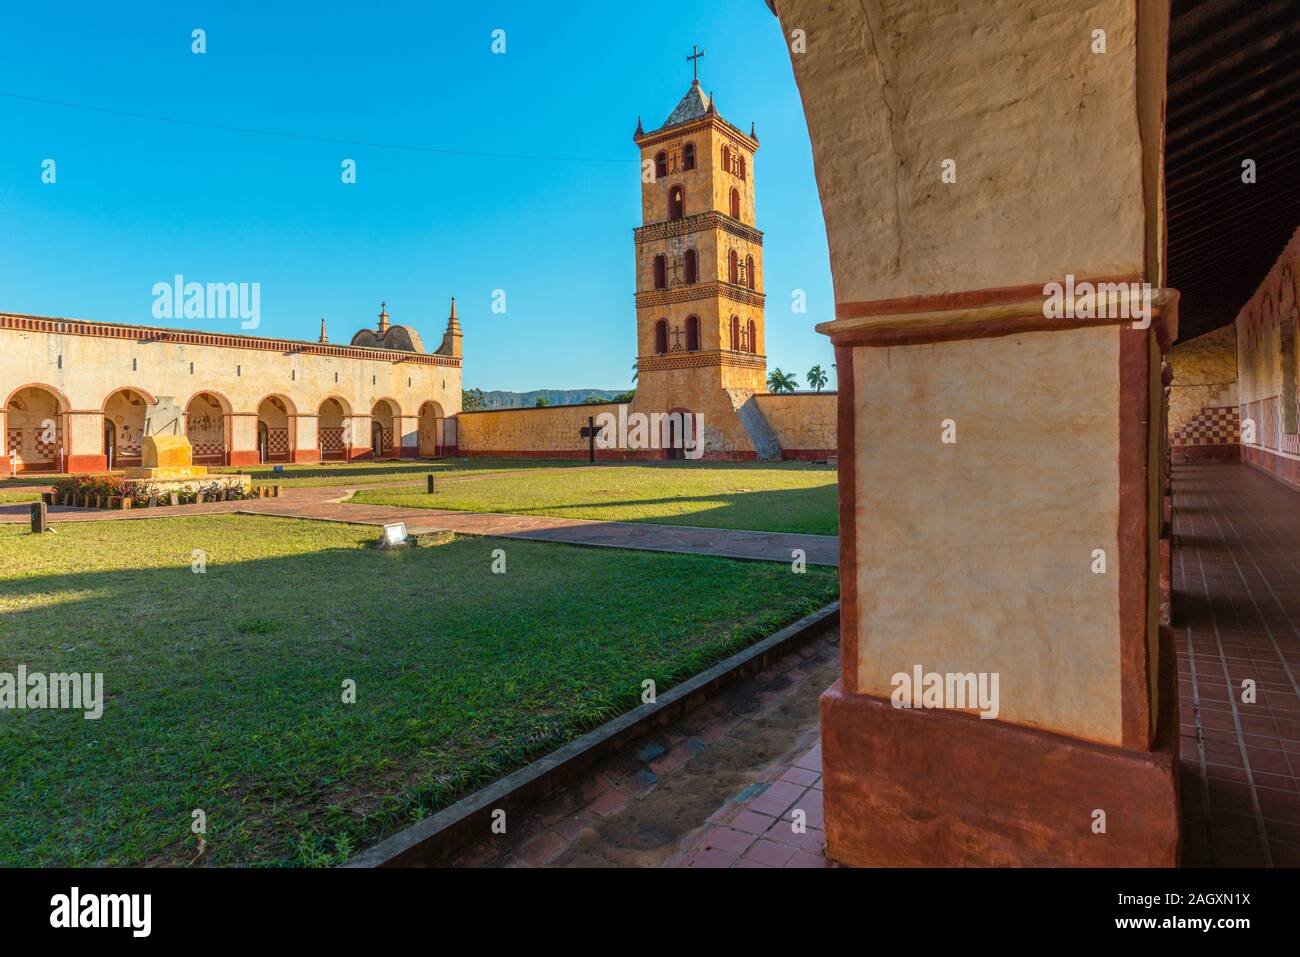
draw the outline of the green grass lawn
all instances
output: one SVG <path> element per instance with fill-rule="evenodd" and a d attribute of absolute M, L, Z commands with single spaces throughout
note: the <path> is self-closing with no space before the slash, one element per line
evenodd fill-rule
<path fill-rule="evenodd" d="M 0 504 L 12 504 L 19 503 L 38 502 L 41 498 L 41 493 L 34 491 L 0 491 Z"/>
<path fill-rule="evenodd" d="M 210 471 L 229 474 L 238 473 L 252 476 L 255 484 L 283 483 L 285 487 L 333 487 L 421 480 L 424 475 L 431 473 L 441 476 L 484 473 L 506 470 L 569 467 L 586 463 L 572 460 L 536 460 L 492 459 L 475 457 L 464 459 L 456 458 L 434 461 L 394 461 L 284 465 L 284 471 L 276 473 L 272 464 L 236 467 L 213 467 Z"/>
<path fill-rule="evenodd" d="M 447 483 L 430 496 L 419 489 L 365 489 L 352 499 L 360 503 L 486 512 L 496 512 L 737 529 L 837 534 L 837 471 L 829 467 L 790 463 L 784 466 L 750 465 L 717 466 L 711 464 L 661 467 L 630 466 L 570 473 L 543 473 Z"/>
<path fill-rule="evenodd" d="M 0 711 L 0 866 L 184 864 L 197 848 L 190 827 L 195 808 L 207 814 L 208 864 L 331 865 L 638 703 L 644 678 L 664 689 L 837 596 L 836 570 L 815 568 L 796 576 L 788 565 L 480 538 L 392 551 L 367 547 L 375 529 L 340 524 L 233 515 L 57 525 L 57 533 L 34 537 L 20 527 L 0 526 L 0 672 L 103 672 L 105 706 L 97 722 L 72 711 Z M 491 572 L 492 550 L 506 551 L 506 574 Z M 341 703 L 344 680 L 356 681 L 356 704 Z M 192 572 L 193 549 L 206 551 L 206 573 Z"/>

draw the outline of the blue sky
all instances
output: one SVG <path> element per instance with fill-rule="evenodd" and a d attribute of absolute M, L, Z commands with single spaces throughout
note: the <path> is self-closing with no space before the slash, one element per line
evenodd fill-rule
<path fill-rule="evenodd" d="M 630 384 L 634 337 L 632 228 L 639 223 L 639 166 L 631 137 L 640 114 L 647 130 L 660 125 L 690 84 L 690 45 L 702 46 L 701 81 L 727 119 L 744 129 L 756 120 L 761 146 L 755 165 L 759 227 L 765 231 L 768 363 L 802 375 L 816 362 L 831 372 L 832 349 L 812 325 L 834 316 L 828 258 L 805 121 L 778 23 L 761 0 L 681 4 L 657 13 L 641 4 L 192 2 L 5 4 L 0 13 L 0 210 L 0 310 L 152 324 L 153 285 L 181 272 L 189 281 L 261 283 L 261 335 L 315 339 L 323 315 L 333 341 L 346 341 L 387 302 L 392 321 L 411 324 L 435 349 L 455 294 L 465 334 L 465 384 L 486 389 L 623 388 Z M 109 110 L 377 145 L 352 145 L 163 122 L 21 99 L 16 96 Z M 174 325 L 240 332 L 237 320 L 190 320 Z M 344 158 L 357 161 L 357 184 L 339 181 Z M 790 311 L 793 289 L 807 291 L 807 314 Z M 190 52 L 194 28 L 206 30 L 207 53 Z M 57 183 L 41 183 L 42 161 L 57 161 Z M 494 289 L 506 290 L 506 315 L 490 312 Z M 505 29 L 506 54 L 490 51 L 494 29 Z"/>

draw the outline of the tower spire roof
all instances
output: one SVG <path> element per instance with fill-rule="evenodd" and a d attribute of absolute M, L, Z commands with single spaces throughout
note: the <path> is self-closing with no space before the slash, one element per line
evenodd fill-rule
<path fill-rule="evenodd" d="M 711 105 L 711 98 L 704 93 L 698 81 L 694 80 L 686 93 L 676 107 L 663 124 L 665 128 L 704 117 L 709 112 Z"/>

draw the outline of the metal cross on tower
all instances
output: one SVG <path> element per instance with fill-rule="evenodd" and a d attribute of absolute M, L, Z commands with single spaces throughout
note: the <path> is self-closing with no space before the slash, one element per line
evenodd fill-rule
<path fill-rule="evenodd" d="M 698 45 L 693 44 L 693 54 L 687 57 L 687 60 L 692 62 L 694 77 L 694 82 L 698 82 L 698 59 L 704 56 L 705 52 L 698 49 Z"/>

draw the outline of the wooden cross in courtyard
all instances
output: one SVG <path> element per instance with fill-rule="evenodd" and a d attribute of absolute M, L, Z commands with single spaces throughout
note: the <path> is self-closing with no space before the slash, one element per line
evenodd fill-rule
<path fill-rule="evenodd" d="M 698 83 L 698 59 L 705 55 L 705 52 L 698 49 L 698 45 L 693 44 L 693 54 L 687 57 L 687 60 L 692 62 L 694 77 L 694 81 Z"/>
<path fill-rule="evenodd" d="M 589 440 L 589 464 L 595 464 L 595 440 L 602 430 L 594 425 L 594 416 L 588 416 L 588 426 L 580 428 L 580 436 Z"/>

